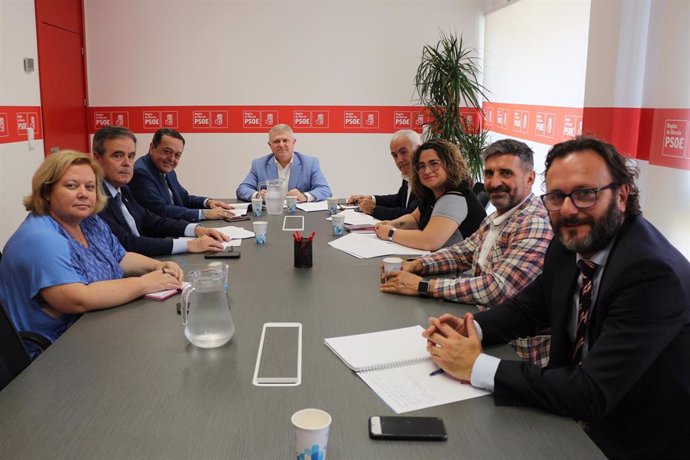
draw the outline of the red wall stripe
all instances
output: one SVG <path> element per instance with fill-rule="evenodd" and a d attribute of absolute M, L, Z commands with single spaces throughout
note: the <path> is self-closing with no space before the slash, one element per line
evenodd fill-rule
<path fill-rule="evenodd" d="M 35 106 L 0 106 L 0 144 L 18 142 L 27 140 L 27 128 L 30 127 L 34 128 L 34 139 L 42 139 L 41 107 Z"/>
<path fill-rule="evenodd" d="M 109 124 L 126 126 L 135 132 L 153 132 L 160 128 L 173 128 L 186 133 L 266 133 L 274 124 L 283 123 L 291 125 L 296 132 L 317 133 L 391 133 L 399 129 L 414 129 L 420 132 L 425 120 L 423 111 L 420 107 L 404 106 L 153 106 L 151 107 L 93 107 L 89 109 L 89 129 L 92 133 L 101 127 Z"/>

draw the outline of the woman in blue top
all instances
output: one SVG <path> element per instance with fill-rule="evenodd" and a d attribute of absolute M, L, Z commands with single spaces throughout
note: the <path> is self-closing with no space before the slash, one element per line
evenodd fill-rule
<path fill-rule="evenodd" d="M 24 198 L 24 205 L 30 213 L 6 244 L 0 264 L 0 296 L 18 330 L 38 332 L 52 341 L 59 336 L 85 312 L 121 305 L 147 293 L 181 287 L 182 271 L 174 262 L 160 262 L 138 254 L 126 252 L 104 222 L 95 214 L 104 208 L 107 199 L 101 187 L 102 173 L 97 163 L 85 154 L 71 151 L 62 151 L 47 158 L 33 175 L 31 195 Z"/>
<path fill-rule="evenodd" d="M 472 181 L 466 161 L 457 146 L 445 140 L 433 139 L 419 146 L 412 156 L 412 171 L 409 177 L 411 192 L 420 198 L 420 204 L 416 210 L 391 221 L 382 221 L 376 225 L 377 236 L 382 239 L 387 239 L 408 247 L 433 251 L 460 242 L 475 232 L 486 215 L 485 210 L 471 189 Z"/>

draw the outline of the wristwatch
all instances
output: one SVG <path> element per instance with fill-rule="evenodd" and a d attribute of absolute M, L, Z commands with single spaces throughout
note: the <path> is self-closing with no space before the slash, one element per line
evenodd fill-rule
<path fill-rule="evenodd" d="M 397 229 L 394 227 L 393 227 L 389 230 L 388 235 L 388 239 L 389 241 L 393 241 L 393 237 Z"/>
<path fill-rule="evenodd" d="M 418 290 L 418 295 L 422 297 L 428 297 L 428 291 L 429 285 L 428 281 L 422 280 L 421 280 L 418 285 L 417 292 Z"/>

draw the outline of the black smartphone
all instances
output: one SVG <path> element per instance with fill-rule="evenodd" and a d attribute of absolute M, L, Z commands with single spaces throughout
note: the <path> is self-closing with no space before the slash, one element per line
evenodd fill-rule
<path fill-rule="evenodd" d="M 229 222 L 248 221 L 250 220 L 250 218 L 246 216 L 232 216 L 224 219 L 225 221 Z"/>
<path fill-rule="evenodd" d="M 205 254 L 204 257 L 206 259 L 238 259 L 241 255 L 241 251 L 221 251 L 223 252 L 209 253 Z"/>
<path fill-rule="evenodd" d="M 388 416 L 373 416 L 369 418 L 369 434 L 372 439 L 406 440 L 447 441 L 447 434 L 443 420 L 437 417 Z"/>

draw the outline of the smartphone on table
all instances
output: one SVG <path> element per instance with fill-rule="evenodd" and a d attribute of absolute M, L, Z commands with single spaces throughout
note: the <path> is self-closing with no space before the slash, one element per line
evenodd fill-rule
<path fill-rule="evenodd" d="M 372 439 L 407 440 L 442 441 L 447 440 L 447 434 L 443 420 L 437 417 L 390 416 L 373 416 L 369 418 L 369 434 Z"/>

